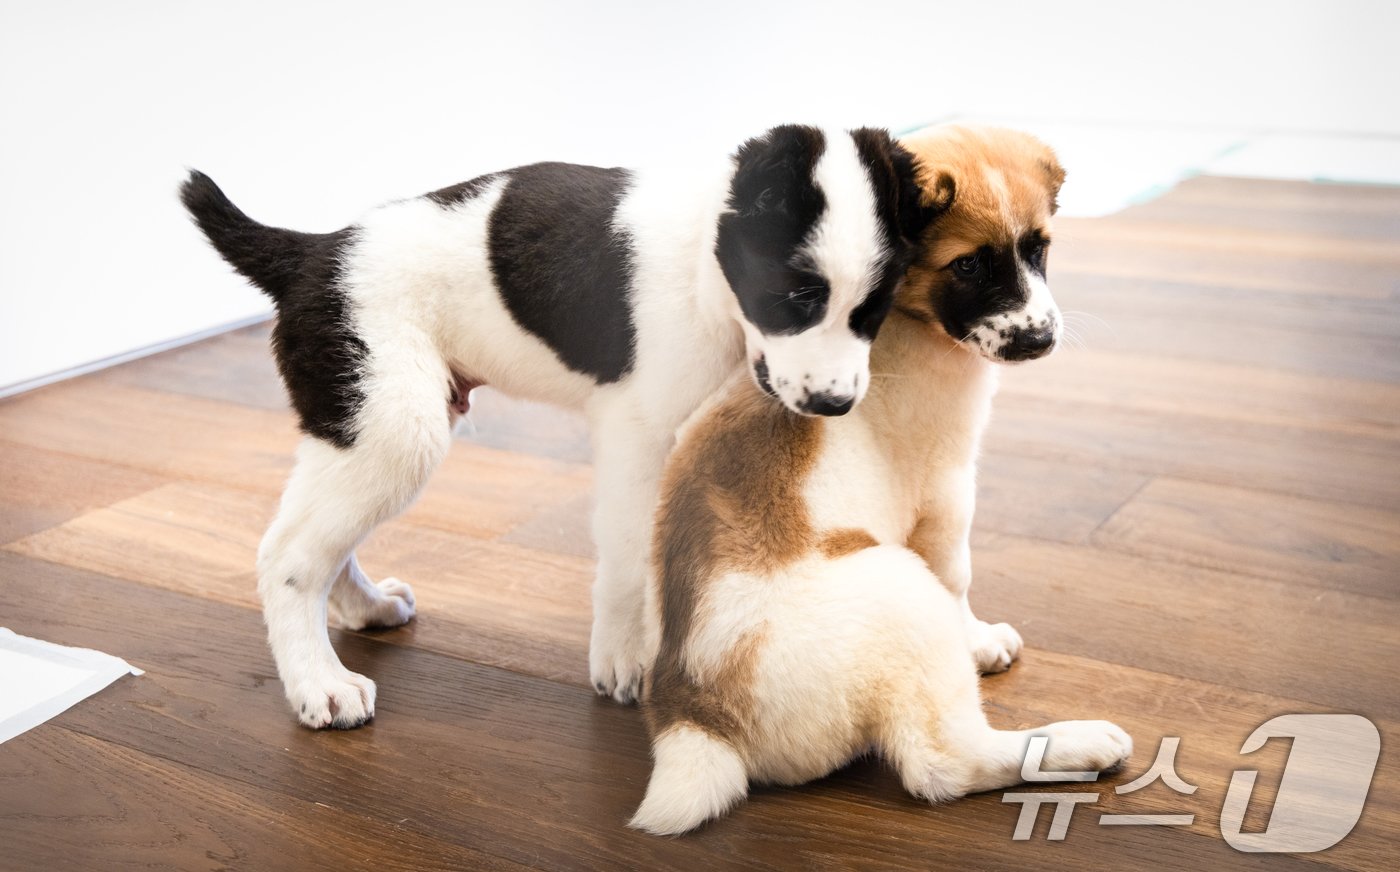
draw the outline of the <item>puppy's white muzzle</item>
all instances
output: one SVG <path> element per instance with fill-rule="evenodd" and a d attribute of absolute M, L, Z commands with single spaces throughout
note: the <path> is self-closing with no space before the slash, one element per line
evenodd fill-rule
<path fill-rule="evenodd" d="M 980 353 L 989 359 L 1000 362 L 1019 362 L 1036 359 L 1048 355 L 1058 343 L 1062 330 L 1062 318 L 1045 282 L 1038 277 L 1028 276 L 1027 284 L 1030 290 L 1026 305 L 1010 312 L 998 313 L 983 319 L 971 330 L 970 341 L 975 342 Z"/>
<path fill-rule="evenodd" d="M 768 337 L 752 363 L 753 374 L 760 387 L 798 414 L 832 416 L 845 414 L 863 399 L 869 385 L 869 343 L 844 330 L 831 330 L 826 334 L 811 332 L 788 337 Z"/>

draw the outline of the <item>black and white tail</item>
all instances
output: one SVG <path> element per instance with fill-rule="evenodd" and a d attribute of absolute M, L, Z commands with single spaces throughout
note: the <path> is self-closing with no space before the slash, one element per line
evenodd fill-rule
<path fill-rule="evenodd" d="M 266 226 L 251 219 L 229 199 L 210 177 L 198 171 L 191 171 L 189 178 L 182 184 L 180 194 L 182 202 L 199 227 L 223 258 L 276 302 L 280 303 L 302 275 L 307 261 L 324 248 L 326 236 Z"/>

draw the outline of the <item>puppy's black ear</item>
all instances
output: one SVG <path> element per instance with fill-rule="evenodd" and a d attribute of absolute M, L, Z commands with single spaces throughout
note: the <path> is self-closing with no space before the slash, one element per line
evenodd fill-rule
<path fill-rule="evenodd" d="M 826 146 L 824 134 L 818 128 L 802 125 L 781 125 L 745 142 L 734 155 L 735 170 L 731 183 L 728 207 L 742 217 L 782 214 L 798 215 L 821 211 L 825 198 L 812 182 L 814 168 Z"/>
<path fill-rule="evenodd" d="M 916 178 L 917 195 L 917 214 L 912 220 L 916 222 L 922 222 L 921 229 L 944 214 L 952 206 L 956 196 L 956 186 L 953 176 L 945 171 L 935 171 L 923 165 L 919 159 L 911 155 Z"/>
<path fill-rule="evenodd" d="M 901 167 L 902 191 L 900 221 L 907 239 L 918 240 L 929 226 L 951 208 L 956 196 L 956 185 L 953 177 L 946 171 L 936 171 L 926 166 L 915 156 L 902 147 L 896 145 L 902 157 L 895 160 Z"/>
<path fill-rule="evenodd" d="M 927 174 L 914 155 L 893 139 L 886 129 L 861 128 L 851 132 L 863 162 L 867 168 L 882 210 L 899 237 L 908 242 L 917 242 L 928 225 L 950 207 L 956 190 L 952 178 L 945 173 Z M 927 177 L 934 179 L 931 188 L 920 183 Z"/>

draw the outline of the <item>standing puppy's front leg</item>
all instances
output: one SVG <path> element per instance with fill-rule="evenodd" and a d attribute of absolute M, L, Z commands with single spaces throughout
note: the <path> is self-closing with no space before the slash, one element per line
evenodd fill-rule
<path fill-rule="evenodd" d="M 1019 633 L 1007 623 L 990 624 L 977 618 L 972 611 L 968 597 L 971 581 L 970 529 L 975 505 L 975 470 L 967 469 L 943 476 L 933 487 L 907 544 L 909 548 L 919 554 L 948 590 L 959 599 L 971 651 L 980 671 L 987 674 L 1005 671 L 1018 656 L 1023 646 Z"/>
<path fill-rule="evenodd" d="M 663 466 L 673 439 L 673 427 L 658 427 L 623 402 L 599 403 L 592 412 L 597 502 L 594 519 L 594 536 L 599 556 L 593 592 L 594 615 L 590 647 L 590 677 L 597 692 L 626 704 L 639 699 L 644 674 L 654 659 L 659 639 L 658 615 L 651 602 L 654 594 L 648 581 L 654 516 Z"/>

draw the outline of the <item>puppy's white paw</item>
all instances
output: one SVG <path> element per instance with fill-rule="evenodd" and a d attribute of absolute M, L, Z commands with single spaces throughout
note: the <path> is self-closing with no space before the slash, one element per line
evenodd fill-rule
<path fill-rule="evenodd" d="M 645 672 L 652 658 L 647 651 L 641 627 L 607 626 L 605 621 L 595 619 L 590 646 L 590 678 L 595 689 L 599 695 L 610 697 L 620 703 L 629 704 L 639 700 Z"/>
<path fill-rule="evenodd" d="M 1131 755 L 1133 744 L 1129 735 L 1114 723 L 1101 720 L 1078 720 L 1053 723 L 1038 732 L 1050 737 L 1041 768 L 1047 771 L 1105 771 L 1119 768 Z"/>
<path fill-rule="evenodd" d="M 342 668 L 327 673 L 318 680 L 305 680 L 288 687 L 287 696 L 303 725 L 313 729 L 353 729 L 373 719 L 376 693 L 376 685 L 371 679 Z"/>
<path fill-rule="evenodd" d="M 416 612 L 415 598 L 411 586 L 391 576 L 373 584 L 374 596 L 362 596 L 371 590 L 357 587 L 357 598 L 349 603 L 343 599 L 334 600 L 331 604 L 339 625 L 345 629 L 356 631 L 371 628 L 391 628 L 403 625 L 413 618 Z"/>
<path fill-rule="evenodd" d="M 968 627 L 971 650 L 979 671 L 984 674 L 999 673 L 1007 670 L 1018 657 L 1023 646 L 1023 642 L 1018 632 L 1007 623 L 990 624 L 975 619 Z"/>

